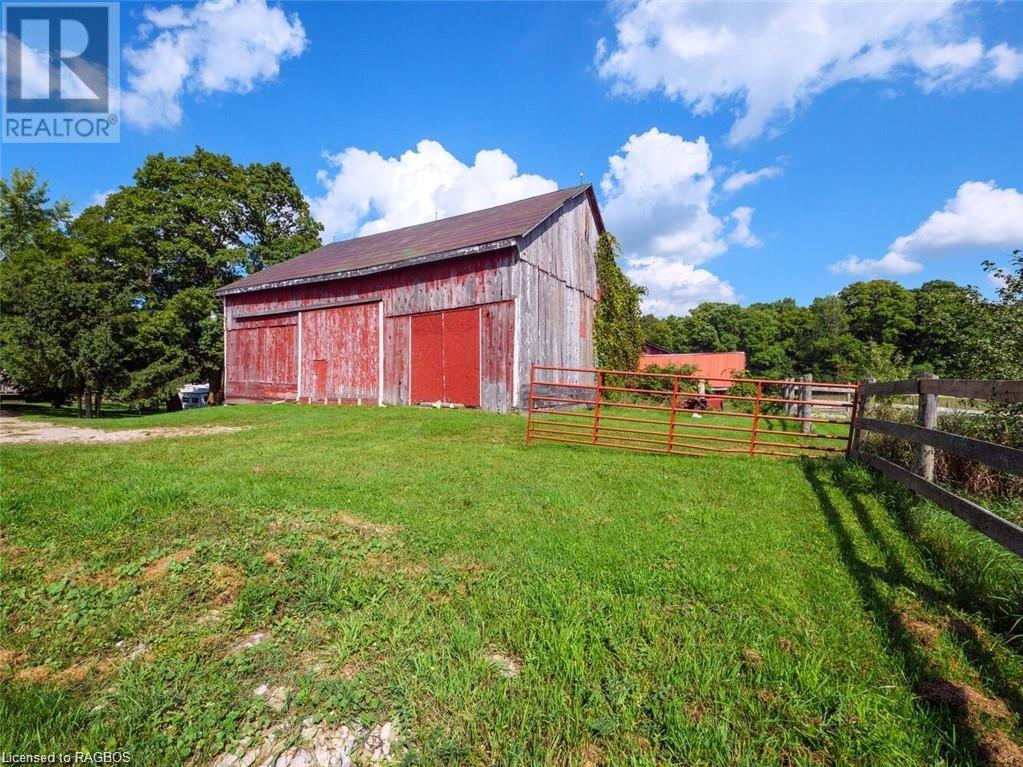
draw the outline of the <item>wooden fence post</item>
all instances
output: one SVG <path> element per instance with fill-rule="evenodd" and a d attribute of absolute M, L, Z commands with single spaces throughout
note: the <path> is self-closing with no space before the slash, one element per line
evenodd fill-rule
<path fill-rule="evenodd" d="M 856 398 L 854 402 L 851 429 L 848 445 L 850 456 L 859 450 L 863 439 L 863 431 L 857 425 L 859 420 L 867 416 L 870 398 L 870 395 L 863 392 L 863 388 L 865 384 L 871 384 L 875 382 L 875 378 L 862 379 L 859 383 L 860 387 Z"/>
<path fill-rule="evenodd" d="M 809 385 L 805 385 L 800 388 L 800 400 L 807 403 L 812 399 L 812 395 L 813 389 L 812 384 L 813 378 L 812 374 L 806 374 L 801 377 L 802 381 L 809 383 Z M 799 417 L 804 418 L 810 418 L 812 415 L 812 406 L 808 404 L 801 404 L 799 407 Z M 813 424 L 809 421 L 801 421 L 801 433 L 807 434 L 812 433 Z"/>
<path fill-rule="evenodd" d="M 933 374 L 924 373 L 918 381 L 918 412 L 917 425 L 922 428 L 933 429 L 937 427 L 938 403 L 938 394 L 926 394 L 922 392 L 922 380 L 938 378 Z M 913 472 L 928 481 L 934 481 L 934 448 L 917 442 L 914 449 L 914 457 Z"/>

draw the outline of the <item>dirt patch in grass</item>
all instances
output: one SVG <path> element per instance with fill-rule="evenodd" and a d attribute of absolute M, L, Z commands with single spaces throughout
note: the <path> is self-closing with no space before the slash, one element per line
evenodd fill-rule
<path fill-rule="evenodd" d="M 501 676 L 505 678 L 513 678 L 519 675 L 522 664 L 520 660 L 509 655 L 499 652 L 490 652 L 487 656 L 487 661 L 497 672 Z"/>
<path fill-rule="evenodd" d="M 105 676 L 112 668 L 110 661 L 94 658 L 88 658 L 59 672 L 48 666 L 42 665 L 19 669 L 14 675 L 15 680 L 32 684 L 55 683 L 61 685 L 70 685 L 82 683 L 92 678 Z"/>
<path fill-rule="evenodd" d="M 94 659 L 87 659 L 75 665 L 56 674 L 56 681 L 63 685 L 79 684 L 92 678 L 105 676 L 111 669 L 110 661 Z"/>
<path fill-rule="evenodd" d="M 48 680 L 54 672 L 52 668 L 44 666 L 37 666 L 20 669 L 15 673 L 14 677 L 17 681 L 26 682 L 33 684 L 40 684 Z"/>
<path fill-rule="evenodd" d="M 283 566 L 283 560 L 279 553 L 275 551 L 269 551 L 264 554 L 263 561 L 272 568 L 279 568 Z"/>
<path fill-rule="evenodd" d="M 939 644 L 940 638 L 940 631 L 930 623 L 906 614 L 898 613 L 894 619 L 896 626 L 904 633 L 912 637 L 924 647 L 932 648 Z"/>
<path fill-rule="evenodd" d="M 918 691 L 921 697 L 930 702 L 946 706 L 969 722 L 978 723 L 983 715 L 1003 719 L 1010 717 L 1010 712 L 1006 704 L 1000 699 L 989 697 L 967 684 L 947 679 L 929 680 L 921 684 Z"/>
<path fill-rule="evenodd" d="M 706 708 L 700 702 L 694 701 L 684 703 L 684 710 L 687 717 L 692 723 L 697 724 L 701 722 L 705 717 L 707 713 Z"/>
<path fill-rule="evenodd" d="M 377 535 L 385 535 L 393 533 L 399 529 L 397 526 L 374 523 L 360 518 L 345 512 L 337 512 L 330 517 L 331 521 L 335 522 L 359 532 Z"/>
<path fill-rule="evenodd" d="M 27 658 L 26 654 L 23 652 L 5 649 L 0 649 L 0 674 L 5 674 L 24 663 Z"/>
<path fill-rule="evenodd" d="M 979 743 L 979 749 L 988 762 L 995 767 L 1023 767 L 1023 749 L 1004 733 L 1000 732 L 991 732 L 982 737 Z"/>
<path fill-rule="evenodd" d="M 397 574 L 411 578 L 421 577 L 429 573 L 429 567 L 425 563 L 414 560 L 407 554 L 403 552 L 381 551 L 375 551 L 367 554 L 364 563 L 366 570 L 370 572 L 380 572 Z"/>
<path fill-rule="evenodd" d="M 140 429 L 111 430 L 77 426 L 55 425 L 50 423 L 19 420 L 4 418 L 0 423 L 0 444 L 101 444 L 134 442 L 156 438 L 164 438 L 194 436 L 207 436 L 242 431 L 249 427 L 211 426 L 183 427 L 163 427 Z"/>
<path fill-rule="evenodd" d="M 141 576 L 142 580 L 148 582 L 160 579 L 165 576 L 172 565 L 183 562 L 191 557 L 194 553 L 194 549 L 182 549 L 163 556 L 148 566 L 142 571 Z"/>
<path fill-rule="evenodd" d="M 196 623 L 200 625 L 205 625 L 219 621 L 223 616 L 222 610 L 214 608 L 196 618 Z"/>
<path fill-rule="evenodd" d="M 213 565 L 212 572 L 213 577 L 212 584 L 216 592 L 213 602 L 219 606 L 226 606 L 233 603 L 245 582 L 245 576 L 239 569 L 232 565 L 223 563 Z"/>
<path fill-rule="evenodd" d="M 592 743 L 587 743 L 581 748 L 580 759 L 583 767 L 601 767 L 604 763 L 602 754 L 598 746 Z"/>

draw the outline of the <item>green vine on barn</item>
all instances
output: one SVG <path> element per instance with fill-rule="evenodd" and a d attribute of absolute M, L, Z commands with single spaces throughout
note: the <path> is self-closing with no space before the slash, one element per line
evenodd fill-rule
<path fill-rule="evenodd" d="M 616 258 L 620 255 L 620 245 L 612 233 L 604 232 L 599 236 L 596 255 L 600 299 L 597 305 L 594 326 L 594 340 L 597 363 L 600 368 L 619 370 L 636 370 L 643 347 L 643 333 L 641 323 L 641 297 L 646 293 L 646 289 L 631 282 L 618 265 Z"/>

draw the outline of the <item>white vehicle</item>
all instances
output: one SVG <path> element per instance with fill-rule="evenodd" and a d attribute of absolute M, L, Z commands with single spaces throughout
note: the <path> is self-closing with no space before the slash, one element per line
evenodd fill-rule
<path fill-rule="evenodd" d="M 207 406 L 207 399 L 210 389 L 209 383 L 205 384 L 189 384 L 179 389 L 178 393 L 183 409 L 198 408 Z"/>

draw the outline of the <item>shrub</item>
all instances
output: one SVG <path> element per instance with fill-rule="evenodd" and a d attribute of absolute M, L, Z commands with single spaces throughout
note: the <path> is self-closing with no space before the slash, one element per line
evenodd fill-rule
<path fill-rule="evenodd" d="M 1005 501 L 1010 508 L 1016 506 L 1014 516 L 1017 523 L 1023 521 L 1023 510 L 1011 502 L 1023 500 L 1023 478 L 996 470 L 983 464 L 940 450 L 935 450 L 935 481 L 965 494 L 998 502 Z M 947 432 L 1017 448 L 1023 447 L 1023 418 L 1014 407 L 994 408 L 984 413 L 960 411 L 939 414 L 936 428 Z M 864 448 L 904 467 L 912 466 L 914 446 L 911 442 L 869 431 L 865 436 Z M 898 407 L 889 402 L 871 408 L 871 417 L 903 423 L 916 423 L 916 407 Z"/>
<path fill-rule="evenodd" d="M 740 397 L 756 397 L 758 389 L 757 384 L 751 381 L 737 381 L 727 389 L 726 394 L 730 396 Z M 755 409 L 755 402 L 751 400 L 725 400 L 726 404 L 729 409 L 740 412 L 753 413 Z M 731 376 L 735 378 L 744 378 L 749 377 L 748 371 L 731 371 Z"/>

